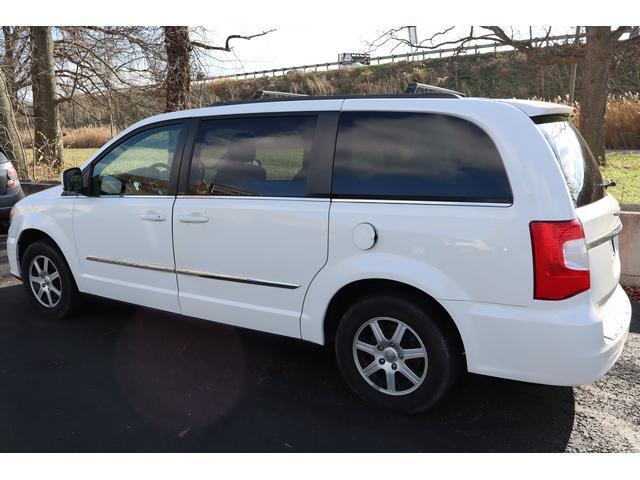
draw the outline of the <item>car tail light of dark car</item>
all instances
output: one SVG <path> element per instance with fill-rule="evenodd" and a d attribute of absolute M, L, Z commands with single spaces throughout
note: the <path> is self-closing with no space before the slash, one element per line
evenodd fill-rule
<path fill-rule="evenodd" d="M 19 181 L 17 172 L 14 167 L 10 167 L 6 170 L 7 178 L 7 188 L 8 190 L 12 190 L 18 188 L 20 184 Z"/>
<path fill-rule="evenodd" d="M 578 219 L 569 221 L 535 221 L 530 224 L 534 264 L 534 298 L 541 300 L 559 300 L 569 298 L 590 288 L 590 275 L 585 237 L 582 225 Z"/>

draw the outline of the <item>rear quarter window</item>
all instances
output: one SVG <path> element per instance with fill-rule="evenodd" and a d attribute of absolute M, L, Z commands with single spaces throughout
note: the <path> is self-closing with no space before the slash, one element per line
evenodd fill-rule
<path fill-rule="evenodd" d="M 512 203 L 512 194 L 502 160 L 491 138 L 479 127 L 463 119 L 442 114 L 395 112 L 342 112 L 340 119 L 336 150 L 332 187 L 332 195 L 337 198 L 358 198 L 441 201 Z"/>
<path fill-rule="evenodd" d="M 587 205 L 603 198 L 605 193 L 601 174 L 596 160 L 585 141 L 573 124 L 566 120 L 560 121 L 547 121 L 543 119 L 536 120 L 537 126 L 551 148 L 562 172 L 573 202 L 576 207 Z"/>

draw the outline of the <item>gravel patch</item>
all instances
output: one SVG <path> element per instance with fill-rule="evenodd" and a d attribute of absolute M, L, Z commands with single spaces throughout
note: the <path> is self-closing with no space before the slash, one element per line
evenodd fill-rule
<path fill-rule="evenodd" d="M 638 313 L 640 304 L 636 303 L 632 306 L 635 313 L 623 354 L 614 367 L 600 380 L 592 384 L 574 388 L 575 412 L 574 425 L 566 450 L 572 452 L 640 452 L 640 319 Z"/>

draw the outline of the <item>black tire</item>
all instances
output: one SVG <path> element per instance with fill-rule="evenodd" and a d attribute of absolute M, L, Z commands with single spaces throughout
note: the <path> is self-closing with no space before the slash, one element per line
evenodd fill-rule
<path fill-rule="evenodd" d="M 27 248 L 22 257 L 21 269 L 23 285 L 27 296 L 39 313 L 49 318 L 57 320 L 70 316 L 78 306 L 80 295 L 71 271 L 65 259 L 58 249 L 50 243 L 45 241 L 39 241 L 33 243 Z M 59 277 L 53 280 L 49 280 L 49 289 L 52 287 L 61 293 L 58 297 L 51 289 L 50 291 L 53 306 L 48 307 L 39 301 L 36 294 L 39 290 L 37 282 L 32 289 L 30 277 L 30 270 L 34 259 L 38 259 L 38 264 L 41 269 L 44 257 L 54 266 L 49 266 L 49 271 L 53 272 L 53 268 L 58 272 Z M 42 297 L 45 304 L 50 300 L 44 293 Z M 38 271 L 34 268 L 34 274 Z"/>
<path fill-rule="evenodd" d="M 399 291 L 398 295 L 388 294 L 367 297 L 357 302 L 344 313 L 336 332 L 335 345 L 338 364 L 347 383 L 361 398 L 373 405 L 387 410 L 408 413 L 416 413 L 429 409 L 438 403 L 454 385 L 462 372 L 464 363 L 460 343 L 455 334 L 440 312 L 428 303 Z M 377 318 L 381 319 L 375 322 L 380 326 L 386 340 L 391 338 L 400 321 L 407 327 L 399 345 L 382 345 L 375 339 L 371 322 Z M 373 354 L 354 349 L 354 339 L 356 335 L 364 344 L 377 344 Z M 415 374 L 414 381 L 420 376 L 421 383 L 414 383 L 399 370 L 405 371 L 406 366 Z M 427 358 L 401 359 L 410 356 L 409 347 L 415 356 L 425 349 Z M 365 365 L 378 370 L 371 374 L 368 381 L 364 376 Z M 391 384 L 397 389 L 395 395 L 384 392 Z M 388 379 L 387 375 L 393 376 L 394 380 Z"/>

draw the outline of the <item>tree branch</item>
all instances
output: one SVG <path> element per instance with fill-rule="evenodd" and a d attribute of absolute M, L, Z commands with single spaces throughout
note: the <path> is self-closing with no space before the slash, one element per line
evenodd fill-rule
<path fill-rule="evenodd" d="M 254 38 L 263 36 L 273 32 L 278 29 L 269 29 L 257 34 L 249 35 L 240 35 L 236 34 L 228 36 L 225 42 L 225 46 L 215 46 L 211 45 L 198 41 L 191 41 L 192 46 L 203 49 L 208 50 L 214 50 L 230 52 L 232 48 L 230 44 L 231 40 L 238 39 L 250 40 Z"/>

